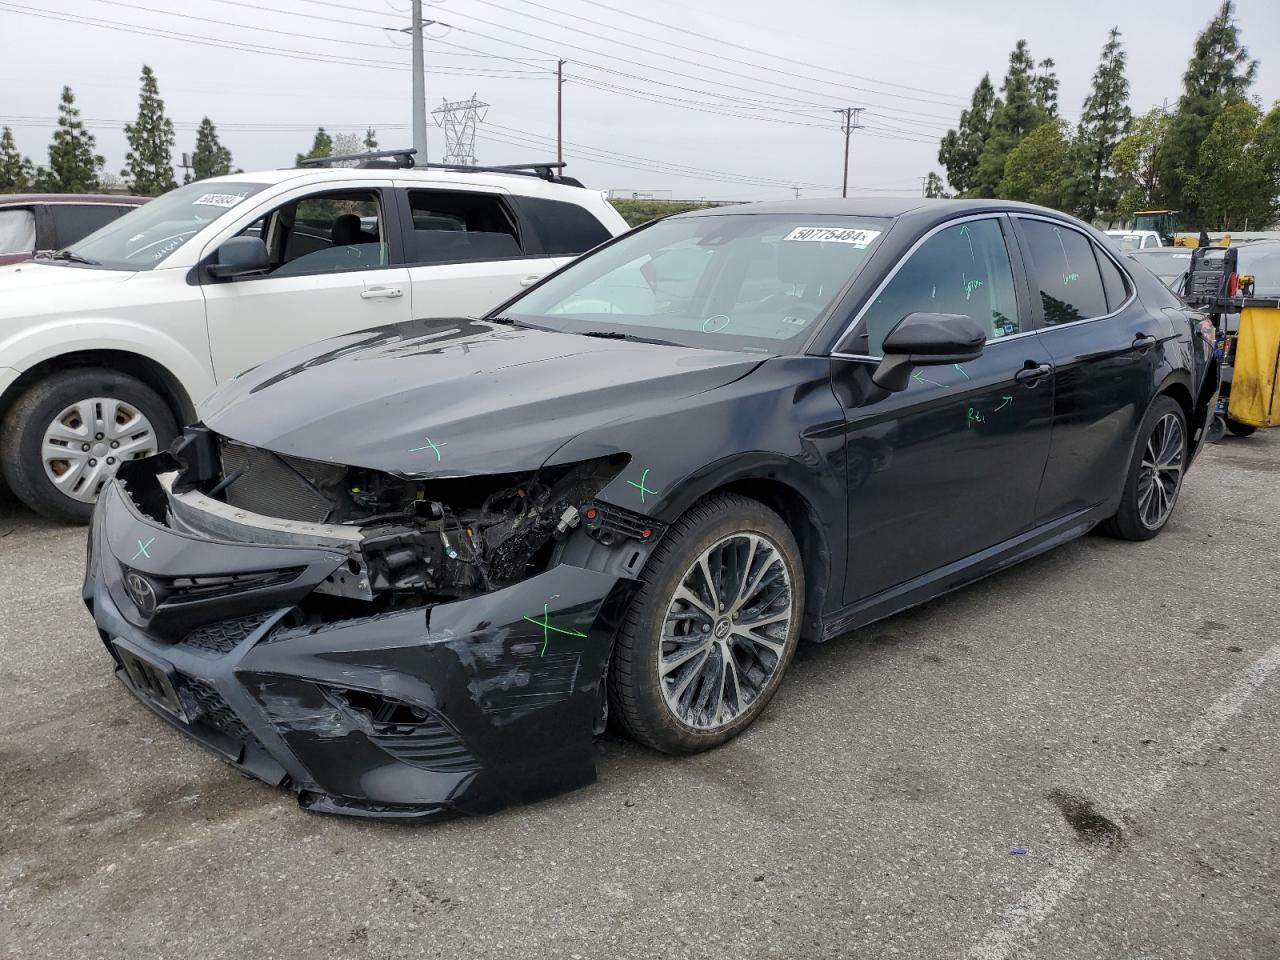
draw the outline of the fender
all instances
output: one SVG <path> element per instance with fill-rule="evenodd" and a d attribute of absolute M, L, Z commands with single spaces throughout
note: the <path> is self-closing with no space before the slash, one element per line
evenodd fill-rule
<path fill-rule="evenodd" d="M 205 397 L 215 386 L 202 310 L 195 338 L 190 335 L 195 324 L 177 324 L 187 327 L 187 343 L 155 325 L 111 317 L 77 317 L 51 320 L 22 328 L 0 342 L 0 357 L 20 375 L 38 365 L 71 353 L 101 350 L 133 354 L 162 366 L 179 384 L 193 403 Z M 186 343 L 198 344 L 199 352 L 193 351 Z"/>

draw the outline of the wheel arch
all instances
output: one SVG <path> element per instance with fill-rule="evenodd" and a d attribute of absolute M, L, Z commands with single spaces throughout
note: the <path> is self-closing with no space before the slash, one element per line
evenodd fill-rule
<path fill-rule="evenodd" d="M 87 349 L 64 353 L 41 360 L 24 370 L 0 396 L 0 418 L 4 418 L 12 404 L 32 386 L 52 374 L 73 369 L 100 367 L 120 372 L 134 377 L 153 389 L 164 399 L 180 428 L 196 419 L 195 406 L 190 395 L 179 378 L 164 365 L 153 359 L 131 351 L 115 349 Z"/>

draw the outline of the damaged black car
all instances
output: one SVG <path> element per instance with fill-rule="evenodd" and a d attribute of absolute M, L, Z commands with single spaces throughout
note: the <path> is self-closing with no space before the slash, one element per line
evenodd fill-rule
<path fill-rule="evenodd" d="M 955 588 L 1102 526 L 1117 536 L 1144 541 L 1165 527 L 1202 436 L 1217 380 L 1195 318 L 1153 277 L 1113 256 L 1100 233 L 1056 211 L 996 201 L 817 201 L 716 208 L 656 222 L 602 246 L 481 319 L 430 319 L 338 337 L 264 363 L 220 388 L 169 452 L 126 464 L 96 504 L 83 593 L 120 682 L 157 715 L 247 773 L 295 792 L 305 809 L 362 816 L 417 818 L 488 811 L 592 782 L 592 741 L 610 722 L 640 742 L 673 755 L 715 747 L 747 728 L 774 695 L 801 637 L 820 642 Z"/>

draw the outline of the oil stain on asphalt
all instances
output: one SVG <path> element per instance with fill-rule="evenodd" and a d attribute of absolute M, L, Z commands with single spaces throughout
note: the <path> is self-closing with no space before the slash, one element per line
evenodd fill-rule
<path fill-rule="evenodd" d="M 1056 805 L 1080 841 L 1095 844 L 1115 844 L 1123 841 L 1123 832 L 1120 826 L 1097 810 L 1093 802 L 1083 795 L 1060 788 L 1056 788 L 1047 792 L 1046 797 Z"/>

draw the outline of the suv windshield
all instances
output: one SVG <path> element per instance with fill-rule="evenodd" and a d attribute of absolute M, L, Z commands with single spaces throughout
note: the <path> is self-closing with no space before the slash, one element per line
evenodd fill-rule
<path fill-rule="evenodd" d="M 147 203 L 68 247 L 58 255 L 70 261 L 115 269 L 146 270 L 154 267 L 207 225 L 222 216 L 245 199 L 263 189 L 265 184 L 241 182 L 198 182 L 178 188 Z"/>
<path fill-rule="evenodd" d="M 861 268 L 889 221 L 885 219 L 826 215 L 770 214 L 724 214 L 666 220 L 638 231 L 588 257 L 512 303 L 504 313 L 514 321 L 565 332 L 626 336 L 718 349 L 784 351 L 797 346 L 813 332 L 816 321 Z"/>

